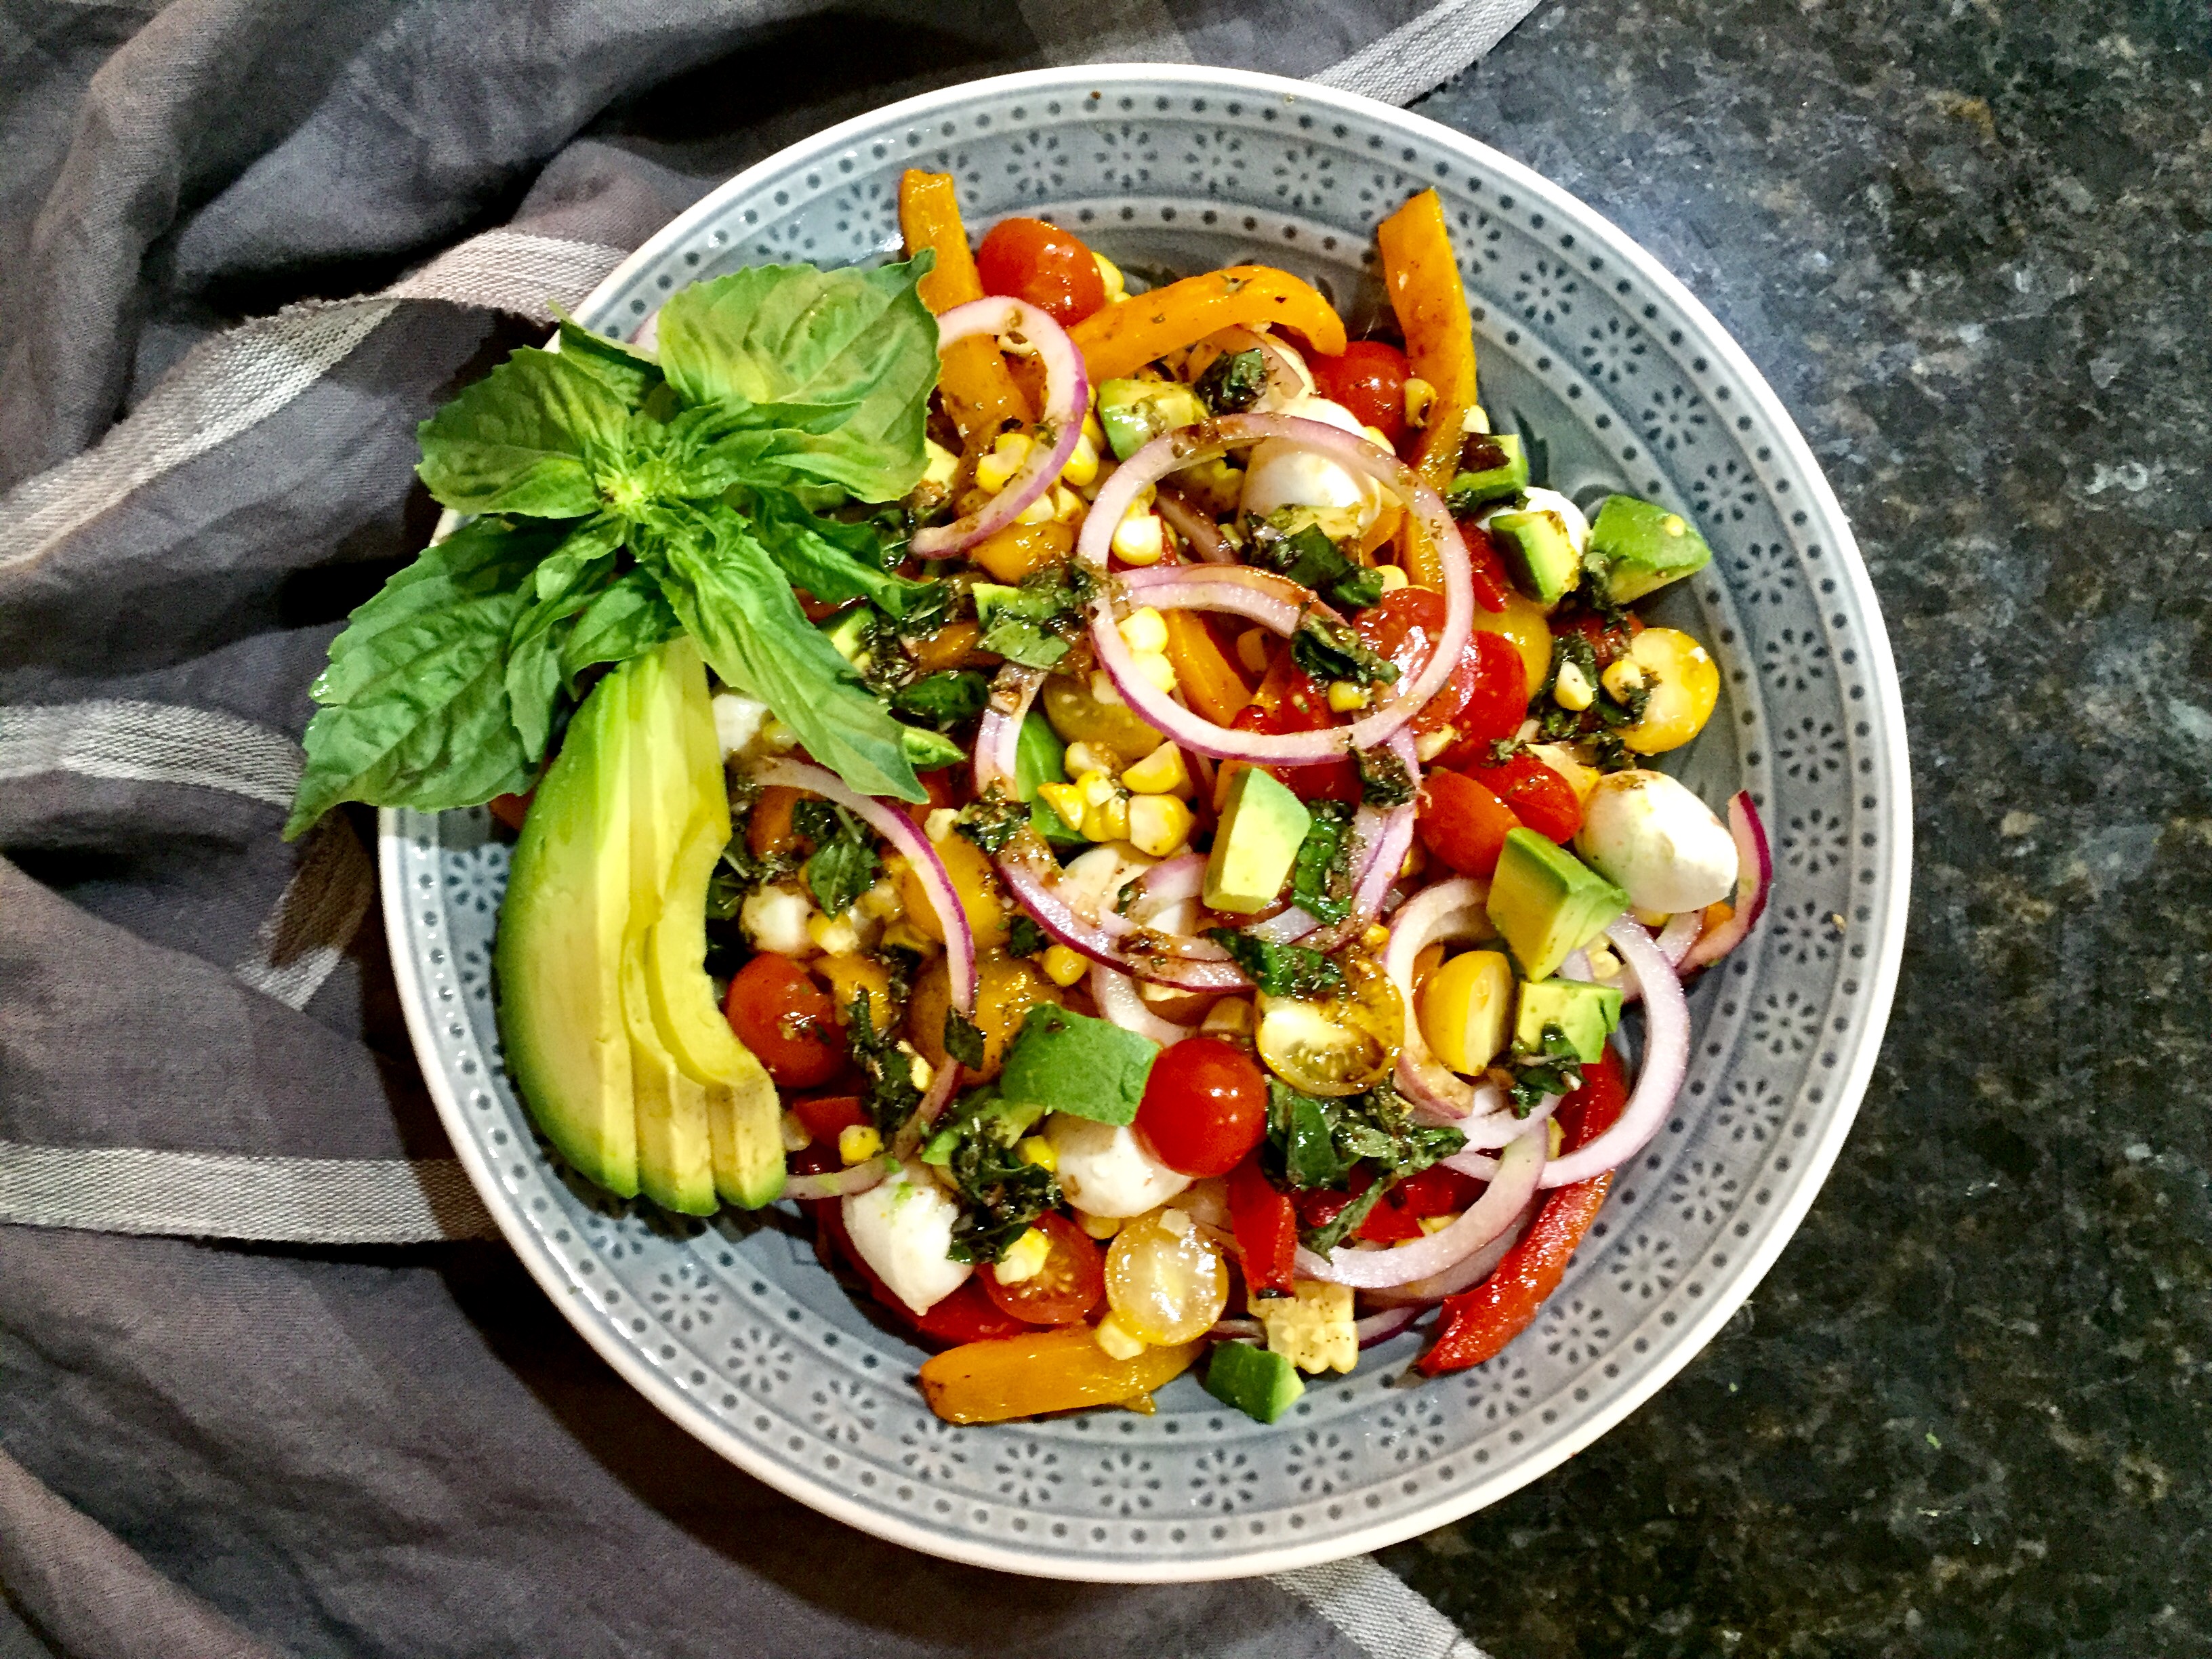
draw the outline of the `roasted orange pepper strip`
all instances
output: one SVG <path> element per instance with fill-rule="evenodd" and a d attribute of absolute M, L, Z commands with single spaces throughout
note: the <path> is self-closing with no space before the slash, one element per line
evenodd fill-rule
<path fill-rule="evenodd" d="M 1131 1401 L 1165 1384 L 1189 1367 L 1206 1346 L 1202 1340 L 1174 1346 L 1148 1347 L 1130 1360 L 1114 1360 L 1099 1348 L 1089 1327 L 1074 1325 L 1017 1336 L 967 1343 L 933 1356 L 921 1367 L 920 1383 L 931 1408 L 943 1419 L 959 1424 L 1001 1421 L 1091 1406 Z"/>
<path fill-rule="evenodd" d="M 1190 346 L 1225 327 L 1277 325 L 1297 331 L 1322 355 L 1340 356 L 1346 346 L 1345 325 L 1328 301 L 1310 286 L 1284 270 L 1245 264 L 1194 276 L 1112 303 L 1077 324 L 1069 332 L 1084 354 L 1091 383 L 1127 375 L 1170 352 Z"/>
<path fill-rule="evenodd" d="M 1465 416 L 1476 402 L 1476 366 L 1471 319 L 1438 196 L 1432 189 L 1414 197 L 1376 228 L 1385 286 L 1405 340 L 1411 372 L 1436 389 L 1414 465 L 1440 491 L 1448 487 L 1458 465 Z M 1411 514 L 1402 529 L 1403 562 L 1411 580 L 1422 586 L 1442 588 L 1442 560 Z"/>
<path fill-rule="evenodd" d="M 1202 617 L 1193 611 L 1176 611 L 1163 613 L 1168 637 L 1164 653 L 1191 707 L 1203 718 L 1218 726 L 1228 726 L 1249 702 L 1250 690 L 1222 651 Z"/>
<path fill-rule="evenodd" d="M 899 220 L 909 257 L 926 247 L 937 255 L 933 270 L 920 280 L 917 291 L 935 315 L 983 295 L 958 209 L 952 176 L 909 169 L 901 177 Z M 939 387 L 947 410 L 968 447 L 987 447 L 1010 421 L 1026 427 L 1031 415 L 995 343 L 980 337 L 956 343 L 943 353 Z"/>

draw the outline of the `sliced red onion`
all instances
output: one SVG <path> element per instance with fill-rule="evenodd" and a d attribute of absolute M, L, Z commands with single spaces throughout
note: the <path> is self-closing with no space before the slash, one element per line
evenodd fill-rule
<path fill-rule="evenodd" d="M 1696 942 L 1702 927 L 1702 912 L 1693 910 L 1671 915 L 1656 937 L 1656 947 L 1670 966 L 1679 967 L 1692 945 Z"/>
<path fill-rule="evenodd" d="M 922 557 L 939 557 L 964 550 L 1010 525 L 1058 479 L 1078 444 L 1089 398 L 1089 383 L 1082 355 L 1063 329 L 1044 312 L 1018 299 L 990 296 L 956 307 L 939 316 L 939 350 L 969 337 L 988 335 L 1034 349 L 1045 369 L 1044 407 L 1030 434 L 1031 443 L 1023 463 L 1002 489 L 977 512 L 943 526 L 925 527 L 915 533 L 910 546 Z"/>
<path fill-rule="evenodd" d="M 1459 1262 L 1431 1278 L 1380 1291 L 1362 1292 L 1369 1299 L 1382 1305 L 1410 1304 L 1418 1308 L 1431 1305 L 1449 1296 L 1459 1294 L 1488 1277 L 1505 1255 L 1522 1236 L 1544 1201 L 1540 1193 L 1532 1197 L 1510 1226 L 1497 1237 Z"/>
<path fill-rule="evenodd" d="M 755 774 L 760 781 L 817 793 L 854 812 L 909 860 L 928 896 L 945 935 L 951 1000 L 963 1013 L 973 1014 L 977 990 L 976 961 L 973 939 L 964 909 L 944 863 L 919 823 L 897 803 L 857 793 L 824 768 L 781 758 L 763 765 Z"/>
<path fill-rule="evenodd" d="M 1358 1319 L 1354 1325 L 1359 1347 L 1364 1350 L 1394 1338 L 1413 1325 L 1424 1310 L 1417 1305 L 1404 1305 L 1367 1315 Z"/>
<path fill-rule="evenodd" d="M 1266 943 L 1278 945 L 1297 942 L 1316 932 L 1322 926 L 1319 921 L 1303 908 L 1292 905 L 1267 918 L 1244 926 L 1240 932 Z"/>
<path fill-rule="evenodd" d="M 1304 1277 L 1370 1290 L 1394 1287 L 1436 1276 L 1493 1240 L 1510 1225 L 1535 1191 L 1545 1170 L 1549 1129 L 1540 1122 L 1525 1129 L 1507 1146 L 1498 1160 L 1498 1172 L 1477 1202 L 1442 1231 L 1413 1242 L 1377 1251 L 1339 1247 L 1326 1259 L 1301 1246 L 1297 1255 L 1297 1271 Z"/>
<path fill-rule="evenodd" d="M 836 1172 L 787 1177 L 782 1196 L 799 1202 L 843 1197 L 870 1190 L 885 1180 L 896 1166 L 889 1155 L 880 1155 Z"/>
<path fill-rule="evenodd" d="M 1038 838 L 1024 833 L 997 854 L 997 867 L 1015 896 L 1053 940 L 1118 971 L 1192 992 L 1233 992 L 1250 989 L 1250 981 L 1228 960 L 1183 959 L 1166 951 L 1146 948 L 1148 935 L 1121 916 L 1114 917 L 1117 930 L 1084 918 L 1059 890 L 1060 871 Z M 1126 951 L 1121 940 L 1130 939 Z"/>
<path fill-rule="evenodd" d="M 1142 490 L 1172 471 L 1220 455 L 1227 449 L 1273 438 L 1320 453 L 1352 471 L 1375 479 L 1396 494 L 1437 544 L 1444 569 L 1447 617 L 1432 654 L 1420 673 L 1396 684 L 1388 702 L 1351 725 L 1300 733 L 1243 733 L 1213 724 L 1179 704 L 1137 672 L 1132 653 L 1120 635 L 1109 587 L 1094 605 L 1092 638 L 1097 656 L 1133 712 L 1176 742 L 1218 757 L 1285 765 L 1311 764 L 1382 745 L 1447 682 L 1455 669 L 1471 629 L 1474 600 L 1465 547 L 1440 496 L 1397 458 L 1362 436 L 1303 417 L 1243 414 L 1172 432 L 1153 441 L 1116 470 L 1094 501 L 1078 544 L 1077 556 L 1102 574 L 1107 569 L 1112 537 Z M 1168 576 L 1187 568 L 1209 577 L 1228 568 L 1206 566 L 1152 573 Z M 1246 604 L 1217 605 L 1252 615 Z"/>
<path fill-rule="evenodd" d="M 1146 926 L 1166 908 L 1201 896 L 1207 860 L 1203 854 L 1182 854 L 1152 866 L 1138 878 L 1139 896 L 1130 908 L 1130 920 Z"/>
<path fill-rule="evenodd" d="M 1011 791 L 1017 769 L 1020 732 L 1046 677 L 1042 671 L 1010 663 L 1004 665 L 992 684 L 989 704 L 980 724 L 972 766 L 974 789 L 979 796 L 985 794 L 994 782 L 1005 781 Z"/>
<path fill-rule="evenodd" d="M 1238 1318 L 1223 1318 L 1212 1327 L 1207 1334 L 1217 1340 L 1256 1340 L 1264 1339 L 1264 1326 L 1257 1319 Z"/>
<path fill-rule="evenodd" d="M 1155 499 L 1159 515 L 1182 537 L 1198 559 L 1211 565 L 1231 565 L 1237 556 L 1221 535 L 1217 522 L 1172 486 L 1164 483 L 1158 488 Z"/>
<path fill-rule="evenodd" d="M 1550 1164 L 1542 1172 L 1541 1184 L 1549 1188 L 1589 1178 L 1632 1158 L 1650 1140 L 1672 1109 L 1686 1075 L 1690 1048 L 1690 1016 L 1680 982 L 1645 931 L 1631 917 L 1622 916 L 1606 931 L 1628 971 L 1638 981 L 1644 1000 L 1646 1029 L 1643 1058 L 1632 1091 L 1619 1119 L 1595 1140 Z"/>
<path fill-rule="evenodd" d="M 1090 974 L 1090 989 L 1101 1016 L 1117 1026 L 1152 1040 L 1164 1048 L 1194 1034 L 1194 1029 L 1165 1019 L 1148 1008 L 1133 978 L 1103 963 L 1094 963 Z"/>
<path fill-rule="evenodd" d="M 1739 791 L 1729 802 L 1729 822 L 1738 850 L 1740 868 L 1731 917 L 1692 945 L 1677 966 L 1684 973 L 1707 966 L 1729 953 L 1747 937 L 1763 913 L 1772 884 L 1772 859 L 1766 832 L 1748 791 Z"/>

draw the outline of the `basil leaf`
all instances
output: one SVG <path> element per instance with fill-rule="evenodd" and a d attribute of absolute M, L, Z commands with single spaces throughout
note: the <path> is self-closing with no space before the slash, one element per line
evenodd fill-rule
<path fill-rule="evenodd" d="M 500 519 L 477 520 L 425 551 L 356 611 L 331 647 L 331 661 L 311 690 L 319 708 L 305 733 L 306 767 L 284 833 L 296 837 L 338 802 L 349 799 L 428 810 L 471 805 L 529 787 L 532 767 L 510 714 L 507 678 L 508 642 L 517 621 L 532 600 L 530 575 L 561 538 L 559 528 L 515 528 Z"/>
<path fill-rule="evenodd" d="M 986 1044 L 981 1028 L 956 1008 L 947 1010 L 942 1036 L 945 1051 L 950 1058 L 973 1070 L 980 1072 L 984 1067 Z"/>
<path fill-rule="evenodd" d="M 506 678 L 514 723 L 530 763 L 534 765 L 544 758 L 550 738 L 556 701 L 564 686 L 561 646 L 565 624 L 584 610 L 609 580 L 624 532 L 619 520 L 604 515 L 577 527 L 534 571 L 531 586 L 536 599 L 518 621 L 510 639 Z"/>
<path fill-rule="evenodd" d="M 1038 955 L 1049 947 L 1052 941 L 1037 922 L 1026 914 L 1018 912 L 1009 918 L 1007 942 L 1005 947 L 1009 956 L 1026 957 Z"/>
<path fill-rule="evenodd" d="M 619 663 L 653 650 L 683 630 L 650 571 L 634 568 L 597 592 L 576 619 L 560 650 L 561 672 L 570 689 L 584 670 L 601 663 Z"/>
<path fill-rule="evenodd" d="M 661 371 L 652 357 L 611 338 L 596 333 L 582 326 L 556 307 L 559 321 L 560 356 L 601 380 L 630 410 L 642 407 L 650 393 L 664 382 Z"/>
<path fill-rule="evenodd" d="M 928 585 L 897 575 L 889 568 L 898 555 L 875 523 L 847 524 L 810 512 L 791 490 L 760 487 L 741 492 L 738 505 L 747 512 L 760 538 L 791 583 L 826 604 L 837 605 L 863 598 L 896 617 L 904 613 Z"/>
<path fill-rule="evenodd" d="M 983 674 L 972 671 L 944 671 L 927 676 L 892 693 L 890 701 L 896 710 L 927 722 L 942 732 L 981 714 L 988 700 L 989 683 Z"/>
<path fill-rule="evenodd" d="M 1261 350 L 1256 348 L 1218 356 L 1200 378 L 1194 388 L 1198 397 L 1214 415 L 1240 413 L 1253 407 L 1266 389 L 1267 379 L 1266 357 Z"/>
<path fill-rule="evenodd" d="M 913 1082 L 910 1058 L 896 1046 L 900 1020 L 893 1019 L 886 1030 L 878 1030 L 872 1018 L 871 994 L 866 988 L 857 991 L 848 1008 L 846 1031 L 853 1061 L 864 1078 L 863 1107 L 888 1140 L 920 1104 L 921 1091 Z"/>
<path fill-rule="evenodd" d="M 1317 801 L 1309 804 L 1310 826 L 1295 857 L 1291 883 L 1291 901 L 1323 923 L 1340 922 L 1350 912 L 1352 890 L 1349 862 L 1352 810 L 1346 804 L 1336 801 Z"/>
<path fill-rule="evenodd" d="M 1395 664 L 1369 648 L 1351 627 L 1319 616 L 1307 615 L 1291 637 L 1291 648 L 1294 661 L 1314 678 L 1325 684 L 1340 680 L 1362 685 L 1397 681 L 1401 672 Z"/>
<path fill-rule="evenodd" d="M 1283 1170 L 1285 1184 L 1296 1190 L 1333 1188 L 1343 1181 L 1351 1165 L 1336 1151 L 1330 1117 L 1324 1103 L 1270 1079 L 1269 1139 Z"/>
<path fill-rule="evenodd" d="M 767 704 L 798 736 L 814 759 L 860 793 L 920 802 L 926 797 L 904 750 L 902 729 L 882 702 L 870 693 L 834 646 L 807 622 L 790 586 L 746 524 L 726 506 L 709 509 L 670 508 L 658 514 L 639 539 L 641 556 L 653 568 L 670 605 L 725 684 Z"/>
<path fill-rule="evenodd" d="M 523 347 L 485 378 L 464 391 L 416 428 L 423 456 L 416 471 L 435 500 L 456 511 L 560 518 L 586 517 L 600 508 L 599 474 L 618 471 L 628 451 L 629 410 L 617 394 L 595 375 L 554 354 Z"/>
<path fill-rule="evenodd" d="M 882 865 L 872 841 L 858 820 L 847 809 L 825 800 L 809 797 L 796 803 L 793 813 L 794 829 L 815 845 L 801 873 L 825 916 L 838 917 L 873 885 Z"/>
<path fill-rule="evenodd" d="M 1300 945 L 1275 944 L 1227 928 L 1214 928 L 1206 936 L 1223 946 L 1232 960 L 1264 994 L 1307 998 L 1343 991 L 1346 984 L 1340 968 L 1322 953 Z"/>

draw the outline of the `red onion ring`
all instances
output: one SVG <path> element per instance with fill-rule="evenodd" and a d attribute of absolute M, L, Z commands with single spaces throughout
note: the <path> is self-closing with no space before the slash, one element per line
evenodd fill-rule
<path fill-rule="evenodd" d="M 1156 504 L 1162 518 L 1180 534 L 1200 561 L 1213 565 L 1233 565 L 1237 557 L 1221 536 L 1217 523 L 1171 485 L 1162 483 L 1156 491 Z"/>
<path fill-rule="evenodd" d="M 889 1155 L 880 1155 L 838 1171 L 787 1178 L 782 1196 L 799 1202 L 843 1197 L 870 1190 L 885 1180 L 896 1166 Z"/>
<path fill-rule="evenodd" d="M 1043 311 L 1018 299 L 988 296 L 953 307 L 939 316 L 939 349 L 975 336 L 988 335 L 1028 343 L 1042 361 L 1046 377 L 1043 409 L 1031 432 L 1029 452 L 1006 485 L 981 508 L 948 525 L 924 527 L 911 538 L 912 551 L 923 557 L 940 557 L 965 549 L 1013 523 L 1024 510 L 1051 488 L 1074 453 L 1089 401 L 1089 382 L 1082 355 L 1063 329 Z"/>
<path fill-rule="evenodd" d="M 1588 1145 L 1553 1162 L 1542 1172 L 1540 1185 L 1551 1188 L 1589 1178 L 1632 1158 L 1650 1140 L 1673 1107 L 1686 1073 L 1690 1045 L 1690 1016 L 1680 982 L 1644 930 L 1631 917 L 1622 916 L 1606 931 L 1628 971 L 1638 981 L 1645 1002 L 1646 1036 L 1642 1062 L 1629 1100 L 1615 1124 Z"/>
<path fill-rule="evenodd" d="M 1431 1305 L 1449 1296 L 1458 1294 L 1490 1276 L 1508 1250 L 1522 1237 L 1540 1208 L 1544 1200 L 1540 1194 L 1533 1197 L 1503 1233 L 1454 1266 L 1426 1279 L 1383 1290 L 1361 1292 L 1365 1298 L 1382 1306 L 1411 1305 L 1419 1308 Z"/>
<path fill-rule="evenodd" d="M 1419 1305 L 1409 1304 L 1389 1309 L 1358 1318 L 1354 1327 L 1361 1350 L 1378 1345 L 1399 1334 L 1413 1324 L 1424 1310 Z"/>
<path fill-rule="evenodd" d="M 1017 772 L 1019 734 L 1046 677 L 1043 671 L 1009 663 L 1001 668 L 992 686 L 990 702 L 979 726 L 972 766 L 974 788 L 978 796 L 987 794 L 992 784 L 1003 780 L 1011 787 Z"/>
<path fill-rule="evenodd" d="M 1256 1340 L 1264 1339 L 1264 1325 L 1257 1319 L 1231 1318 L 1218 1320 L 1206 1334 L 1216 1340 Z"/>
<path fill-rule="evenodd" d="M 1218 456 L 1230 448 L 1275 437 L 1317 453 L 1392 489 L 1436 542 L 1444 565 L 1447 618 L 1431 657 L 1419 674 L 1397 685 L 1389 702 L 1348 726 L 1285 735 L 1240 732 L 1216 725 L 1176 702 L 1139 673 L 1116 622 L 1110 588 L 1094 605 L 1092 637 L 1095 651 L 1129 708 L 1148 724 L 1182 745 L 1218 757 L 1283 765 L 1311 764 L 1382 745 L 1449 679 L 1470 633 L 1474 603 L 1468 556 L 1454 522 L 1436 491 L 1393 455 L 1361 436 L 1305 418 L 1269 415 L 1241 415 L 1167 434 L 1153 441 L 1116 470 L 1096 498 L 1078 542 L 1077 556 L 1101 574 L 1106 572 L 1113 535 L 1143 489 L 1174 470 Z M 1190 568 L 1213 577 L 1217 567 L 1176 568 L 1156 575 L 1172 576 Z M 1213 606 L 1253 614 L 1243 603 Z"/>
<path fill-rule="evenodd" d="M 1095 963 L 1090 972 L 1090 989 L 1101 1016 L 1117 1026 L 1152 1040 L 1164 1048 L 1194 1034 L 1194 1029 L 1167 1020 L 1146 1007 L 1134 979 L 1103 963 Z"/>
<path fill-rule="evenodd" d="M 1762 915 L 1772 885 L 1772 859 L 1766 832 L 1748 791 L 1739 791 L 1729 802 L 1729 823 L 1739 852 L 1740 871 L 1735 895 L 1734 914 L 1724 922 L 1692 945 L 1677 966 L 1684 974 L 1706 966 L 1725 956 L 1744 939 Z"/>
<path fill-rule="evenodd" d="M 1672 915 L 1656 936 L 1656 945 L 1660 954 L 1670 965 L 1678 968 L 1699 934 L 1702 926 L 1702 912 L 1692 910 Z"/>
<path fill-rule="evenodd" d="M 762 783 L 787 787 L 817 794 L 854 811 L 908 860 L 919 877 L 944 931 L 952 1002 L 964 1013 L 973 1014 L 977 990 L 976 957 L 966 914 L 943 861 L 919 824 L 896 802 L 858 794 L 825 769 L 781 758 L 758 768 L 754 775 Z"/>
<path fill-rule="evenodd" d="M 1375 1251 L 1339 1248 L 1325 1259 L 1301 1245 L 1297 1254 L 1297 1271 L 1305 1277 L 1370 1291 L 1395 1287 L 1439 1274 L 1492 1241 L 1509 1227 L 1533 1196 L 1545 1171 L 1549 1129 L 1540 1122 L 1526 1127 L 1499 1156 L 1498 1173 L 1479 1200 L 1443 1231 L 1403 1245 Z"/>
<path fill-rule="evenodd" d="M 1054 940 L 1117 971 L 1192 992 L 1231 992 L 1249 990 L 1251 982 L 1228 960 L 1185 959 L 1165 949 L 1148 948 L 1145 933 L 1123 917 L 1115 917 L 1117 930 L 1083 918 L 1058 890 L 1060 872 L 1040 839 L 1026 832 L 1015 837 L 996 857 L 997 868 L 1011 890 L 1043 931 Z M 1133 938 L 1127 950 L 1118 940 Z"/>

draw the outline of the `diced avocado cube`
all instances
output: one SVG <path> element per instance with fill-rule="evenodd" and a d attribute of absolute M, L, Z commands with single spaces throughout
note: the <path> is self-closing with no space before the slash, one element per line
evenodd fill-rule
<path fill-rule="evenodd" d="M 1571 539 L 1559 514 L 1547 509 L 1499 514 L 1484 526 L 1506 565 L 1512 580 L 1526 597 L 1547 606 L 1557 603 L 1577 581 L 1581 568 Z"/>
<path fill-rule="evenodd" d="M 1097 407 L 1099 422 L 1116 459 L 1126 460 L 1154 439 L 1172 429 L 1207 420 L 1206 410 L 1189 387 L 1178 383 L 1119 379 L 1106 380 L 1098 389 Z"/>
<path fill-rule="evenodd" d="M 1705 568 L 1712 557 L 1709 544 L 1685 518 L 1658 505 L 1633 497 L 1614 494 L 1604 502 L 1594 521 L 1584 562 L 1601 596 L 1608 605 L 1625 605 Z"/>
<path fill-rule="evenodd" d="M 1447 491 L 1447 505 L 1456 514 L 1514 496 L 1528 487 L 1530 470 L 1521 438 L 1517 434 L 1472 435 L 1462 450 L 1460 470 L 1452 479 Z"/>
<path fill-rule="evenodd" d="M 1549 979 L 1570 953 L 1587 943 L 1626 909 L 1629 896 L 1564 849 L 1531 830 L 1517 827 L 1507 833 L 1487 899 L 1486 913 L 1528 980 Z"/>
<path fill-rule="evenodd" d="M 1289 877 L 1311 822 L 1309 811 L 1295 794 L 1261 767 L 1241 768 L 1231 785 L 1206 868 L 1203 890 L 1204 902 L 1216 911 L 1254 915 L 1273 906 Z"/>
<path fill-rule="evenodd" d="M 1240 1342 L 1226 1341 L 1214 1346 L 1203 1384 L 1215 1398 L 1263 1423 L 1273 1424 L 1304 1393 L 1304 1385 L 1293 1364 L 1284 1355 Z"/>
<path fill-rule="evenodd" d="M 1040 714 L 1033 712 L 1026 715 L 1018 739 L 1014 784 L 1017 799 L 1032 804 L 1031 827 L 1054 845 L 1066 847 L 1088 846 L 1087 840 L 1072 829 L 1048 803 L 1038 798 L 1040 786 L 1048 783 L 1066 783 L 1065 745 L 1048 721 Z"/>
<path fill-rule="evenodd" d="M 819 625 L 818 629 L 848 663 L 854 663 L 869 646 L 873 618 L 872 610 L 866 604 L 858 604 L 836 615 Z"/>
<path fill-rule="evenodd" d="M 1618 1025 L 1624 1000 L 1621 989 L 1568 980 L 1547 979 L 1525 981 L 1521 987 L 1514 1036 L 1515 1048 L 1524 1053 L 1541 1054 L 1546 1027 L 1556 1027 L 1564 1033 L 1581 1064 L 1594 1064 L 1602 1057 L 1607 1039 Z"/>

